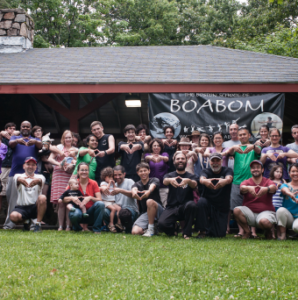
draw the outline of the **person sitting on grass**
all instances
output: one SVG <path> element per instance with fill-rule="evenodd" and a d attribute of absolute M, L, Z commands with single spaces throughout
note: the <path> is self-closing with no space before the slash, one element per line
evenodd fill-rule
<path fill-rule="evenodd" d="M 71 188 L 67 190 L 63 193 L 58 201 L 58 203 L 61 203 L 64 199 L 66 197 L 76 197 L 81 201 L 83 201 L 84 198 L 83 195 L 79 189 L 79 184 L 77 180 L 73 178 L 69 180 L 69 188 Z M 86 218 L 90 216 L 86 213 L 86 206 L 84 205 L 81 206 L 71 201 L 71 202 L 68 203 L 66 207 L 69 210 L 67 211 L 75 212 L 76 209 L 80 209 L 82 211 L 82 215 L 85 219 Z M 86 224 L 82 224 L 83 231 L 89 231 L 88 229 L 88 225 Z"/>
<path fill-rule="evenodd" d="M 289 170 L 289 174 L 292 182 L 282 184 L 280 188 L 283 198 L 283 202 L 282 207 L 278 208 L 276 213 L 277 217 L 277 222 L 278 226 L 277 235 L 279 240 L 286 240 L 286 228 L 290 228 L 296 233 L 298 233 L 298 174 L 298 163 L 295 163 L 290 166 Z"/>
<path fill-rule="evenodd" d="M 137 175 L 142 179 L 135 183 L 132 187 L 132 197 L 139 201 L 140 211 L 141 215 L 135 222 L 132 229 L 132 235 L 142 235 L 146 237 L 150 237 L 154 235 L 154 221 L 156 218 L 157 222 L 164 210 L 161 201 L 159 192 L 160 180 L 155 177 L 149 178 L 150 168 L 148 163 L 141 163 L 136 166 Z"/>
<path fill-rule="evenodd" d="M 265 237 L 268 239 L 272 239 L 272 229 L 276 222 L 276 216 L 275 209 L 272 203 L 272 198 L 277 188 L 274 182 L 262 176 L 264 169 L 262 162 L 258 160 L 255 160 L 250 163 L 250 167 L 252 178 L 249 179 L 242 182 L 240 186 L 240 192 L 244 195 L 243 204 L 242 206 L 238 206 L 234 208 L 234 215 L 237 222 L 243 229 L 244 233 L 241 239 L 246 239 L 251 237 L 251 232 L 249 226 L 258 227 L 265 231 Z"/>
<path fill-rule="evenodd" d="M 196 206 L 193 195 L 193 190 L 198 186 L 198 178 L 194 175 L 185 171 L 187 162 L 187 156 L 181 152 L 176 152 L 173 157 L 173 160 L 176 171 L 168 173 L 164 177 L 163 183 L 165 186 L 169 186 L 169 191 L 166 208 L 160 217 L 158 223 L 158 228 L 169 236 L 178 235 L 177 221 L 185 221 L 183 232 L 183 239 L 189 239 L 192 234 L 192 227 L 196 213 Z"/>
<path fill-rule="evenodd" d="M 203 186 L 201 197 L 197 204 L 196 230 L 201 232 L 197 238 L 203 238 L 205 235 L 213 237 L 226 237 L 227 221 L 230 208 L 230 198 L 231 186 L 233 178 L 233 173 L 232 169 L 222 165 L 223 157 L 221 153 L 212 153 L 209 157 L 210 166 L 202 171 L 200 179 L 200 182 Z"/>
<path fill-rule="evenodd" d="M 41 222 L 44 216 L 47 207 L 46 196 L 41 194 L 43 186 L 45 182 L 45 177 L 39 174 L 35 174 L 37 167 L 37 160 L 33 157 L 27 157 L 24 162 L 23 167 L 26 173 L 20 174 L 15 174 L 13 178 L 15 187 L 17 190 L 17 198 L 16 205 L 9 216 L 11 221 L 16 224 L 24 224 L 24 231 L 29 231 L 31 219 L 37 218 L 37 221 L 35 225 L 34 232 L 41 232 Z"/>
<path fill-rule="evenodd" d="M 113 179 L 113 170 L 111 167 L 107 167 L 101 171 L 101 182 L 100 186 L 107 186 L 107 190 L 109 191 L 109 194 L 102 193 L 102 199 L 104 203 L 106 208 L 110 210 L 110 221 L 108 225 L 108 229 L 113 233 L 117 233 L 117 229 L 115 227 L 116 226 L 120 231 L 124 231 L 126 229 L 122 226 L 120 218 L 117 219 L 117 222 L 115 226 L 114 226 L 114 217 L 121 209 L 121 207 L 115 203 L 115 195 L 112 195 L 111 193 L 115 187 L 115 183 Z"/>

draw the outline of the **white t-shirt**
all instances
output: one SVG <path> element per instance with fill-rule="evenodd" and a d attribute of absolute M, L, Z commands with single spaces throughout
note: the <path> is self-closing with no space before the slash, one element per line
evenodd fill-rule
<path fill-rule="evenodd" d="M 242 143 L 239 140 L 237 141 L 230 140 L 225 142 L 222 145 L 223 148 L 230 148 L 236 145 L 238 145 Z M 233 156 L 229 156 L 228 163 L 228 167 L 232 169 L 233 171 L 234 169 L 234 158 Z"/>
<path fill-rule="evenodd" d="M 115 195 L 106 195 L 103 193 L 101 193 L 102 199 L 103 201 L 114 202 L 115 202 Z M 102 181 L 100 185 L 101 186 L 108 186 L 108 183 L 104 181 Z M 112 192 L 113 191 L 113 187 L 111 183 L 109 190 L 109 192 Z"/>
<path fill-rule="evenodd" d="M 34 174 L 34 178 L 26 178 L 27 176 L 25 173 L 23 174 L 15 174 L 13 179 L 14 181 L 15 186 L 18 192 L 17 205 L 24 206 L 32 205 L 36 203 L 38 197 L 41 193 L 45 182 L 45 177 L 42 175 L 38 174 Z M 19 177 L 23 177 L 28 183 L 29 184 L 31 183 L 33 179 L 41 179 L 42 181 L 42 185 L 36 185 L 33 187 L 26 187 L 22 184 L 19 184 L 19 186 L 17 186 L 17 180 Z"/>
<path fill-rule="evenodd" d="M 289 148 L 292 150 L 297 153 L 298 153 L 298 146 L 295 142 L 287 145 L 285 146 Z"/>

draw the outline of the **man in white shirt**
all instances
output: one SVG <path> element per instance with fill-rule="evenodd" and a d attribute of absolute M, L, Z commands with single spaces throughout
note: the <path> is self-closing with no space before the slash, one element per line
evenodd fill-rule
<path fill-rule="evenodd" d="M 13 183 L 17 190 L 17 202 L 15 207 L 10 215 L 10 220 L 17 224 L 24 224 L 24 230 L 29 232 L 30 228 L 30 223 L 31 219 L 38 218 L 35 227 L 34 232 L 41 232 L 41 222 L 46 211 L 47 205 L 46 200 L 46 196 L 41 195 L 42 189 L 45 182 L 45 178 L 43 175 L 35 174 L 37 166 L 37 160 L 33 157 L 27 157 L 24 162 L 23 168 L 26 172 L 22 174 L 15 174 L 13 179 Z"/>

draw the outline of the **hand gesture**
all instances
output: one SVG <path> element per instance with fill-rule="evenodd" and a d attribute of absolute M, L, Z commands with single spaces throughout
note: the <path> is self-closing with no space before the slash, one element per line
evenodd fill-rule
<path fill-rule="evenodd" d="M 276 156 L 276 160 L 281 159 L 283 159 L 286 155 L 286 153 L 279 153 L 277 157 Z"/>
<path fill-rule="evenodd" d="M 187 156 L 189 152 L 189 150 L 182 150 L 182 153 L 186 155 Z"/>
<path fill-rule="evenodd" d="M 218 181 L 214 188 L 214 190 L 216 190 L 224 187 L 225 186 L 224 179 L 220 178 L 215 178 L 212 180 L 217 180 Z"/>
<path fill-rule="evenodd" d="M 254 150 L 254 145 L 250 144 L 249 146 L 248 144 L 246 148 L 243 152 L 243 154 L 246 154 L 253 150 Z"/>
<path fill-rule="evenodd" d="M 29 186 L 28 182 L 23 178 L 19 177 L 17 181 L 19 183 L 28 188 Z"/>
<path fill-rule="evenodd" d="M 259 140 L 255 142 L 255 145 L 259 146 L 264 147 L 264 146 L 261 142 L 260 140 Z"/>
<path fill-rule="evenodd" d="M 179 185 L 179 187 L 184 187 L 184 186 L 189 184 L 190 180 L 189 178 L 180 178 L 179 176 L 179 179 L 183 179 L 182 180 Z"/>
<path fill-rule="evenodd" d="M 119 194 L 120 193 L 120 189 L 116 187 L 115 188 L 114 186 L 113 191 L 110 192 L 110 195 L 114 195 L 112 196 Z"/>
<path fill-rule="evenodd" d="M 37 185 L 41 185 L 41 179 L 36 179 L 38 178 L 34 179 L 30 182 L 29 187 L 33 187 Z"/>
<path fill-rule="evenodd" d="M 257 194 L 257 198 L 259 198 L 268 193 L 268 188 L 266 187 L 260 187 L 260 189 Z"/>
<path fill-rule="evenodd" d="M 204 154 L 204 153 L 206 149 L 206 147 L 197 147 L 196 149 L 195 147 L 195 152 L 199 153 Z"/>
<path fill-rule="evenodd" d="M 180 183 L 182 182 L 182 178 L 179 176 L 175 178 L 171 178 L 170 183 L 174 188 L 178 188 Z M 178 182 L 177 180 L 178 178 Z"/>
<path fill-rule="evenodd" d="M 257 197 L 256 188 L 260 187 L 259 186 L 253 187 L 255 186 L 249 186 L 247 187 L 248 193 L 250 193 L 253 197 Z"/>
<path fill-rule="evenodd" d="M 140 200 L 142 200 L 148 198 L 150 195 L 150 191 L 149 190 L 145 190 L 144 189 L 143 194 L 140 198 Z"/>
<path fill-rule="evenodd" d="M 136 151 L 140 149 L 140 144 L 134 144 L 130 150 L 130 154 L 132 154 Z"/>
<path fill-rule="evenodd" d="M 111 195 L 110 190 L 109 192 L 109 187 L 107 186 L 100 186 L 100 190 L 102 194 L 107 195 L 105 196 Z"/>
<path fill-rule="evenodd" d="M 128 144 L 125 144 L 121 145 L 121 150 L 125 151 L 127 154 L 131 154 L 131 150 Z"/>
<path fill-rule="evenodd" d="M 204 179 L 204 183 L 203 184 L 208 188 L 212 190 L 216 189 L 215 188 L 215 187 L 212 181 L 214 179 L 210 178 L 212 179 Z"/>
<path fill-rule="evenodd" d="M 33 139 L 29 139 L 28 143 L 27 141 L 27 146 L 32 146 L 36 144 L 37 140 Z"/>
<path fill-rule="evenodd" d="M 295 193 L 293 193 L 289 192 L 288 194 L 287 192 L 287 196 L 295 202 L 298 203 L 298 199 L 296 199 L 296 197 Z"/>
<path fill-rule="evenodd" d="M 267 153 L 266 156 L 270 159 L 275 162 L 277 159 L 277 157 L 273 154 L 275 153 Z"/>
<path fill-rule="evenodd" d="M 79 198 L 80 197 L 72 197 L 72 202 L 75 203 L 75 204 L 80 206 L 81 202 Z M 81 196 L 80 198 L 85 198 Z"/>
<path fill-rule="evenodd" d="M 133 189 L 132 192 L 132 198 L 136 199 L 140 201 L 141 201 L 141 196 L 142 196 L 144 192 L 142 191 L 138 191 L 137 189 Z"/>
<path fill-rule="evenodd" d="M 26 143 L 25 138 L 21 138 L 17 139 L 18 144 L 22 145 L 27 146 L 27 141 Z"/>
<path fill-rule="evenodd" d="M 244 154 L 243 150 L 241 149 L 240 145 L 236 145 L 231 148 L 231 149 L 235 150 L 233 151 L 239 153 L 240 154 Z"/>
<path fill-rule="evenodd" d="M 271 145 L 271 141 L 269 139 L 267 140 L 266 141 L 263 145 L 263 147 L 269 147 Z"/>

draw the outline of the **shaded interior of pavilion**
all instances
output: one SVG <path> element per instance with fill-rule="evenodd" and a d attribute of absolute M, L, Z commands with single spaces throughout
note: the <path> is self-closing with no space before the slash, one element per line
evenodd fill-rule
<path fill-rule="evenodd" d="M 17 124 L 17 129 L 23 120 L 27 120 L 31 122 L 33 126 L 38 125 L 42 127 L 44 133 L 51 132 L 51 137 L 55 139 L 55 143 L 59 143 L 63 131 L 69 129 L 80 134 L 81 138 L 85 138 L 90 132 L 90 125 L 93 121 L 97 120 L 101 121 L 105 129 L 105 133 L 109 133 L 114 135 L 117 143 L 124 139 L 123 130 L 127 124 L 133 124 L 136 126 L 142 123 L 148 125 L 148 93 L 144 93 L 138 94 L 141 101 L 141 107 L 126 107 L 125 100 L 128 94 L 117 94 L 22 94 L 4 94 L 0 95 L 0 128 L 3 129 L 6 123 L 13 122 Z M 285 93 L 285 104 L 283 134 L 283 144 L 293 141 L 290 132 L 291 126 L 298 123 L 298 93 Z"/>

